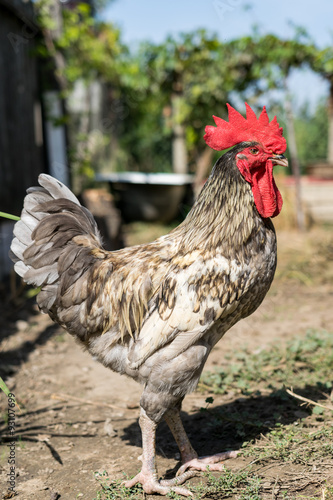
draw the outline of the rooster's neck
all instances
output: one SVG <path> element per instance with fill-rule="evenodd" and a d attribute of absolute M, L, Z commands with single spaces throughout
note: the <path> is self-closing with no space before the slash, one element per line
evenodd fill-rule
<path fill-rule="evenodd" d="M 179 227 L 182 247 L 208 250 L 221 247 L 225 255 L 231 247 L 235 251 L 244 247 L 253 234 L 260 238 L 262 234 L 269 226 L 273 230 L 272 222 L 261 217 L 256 209 L 250 184 L 243 178 L 237 167 L 235 159 L 238 149 L 234 148 L 219 159 L 215 165 L 211 175 L 204 186 L 196 202 L 185 220 Z"/>

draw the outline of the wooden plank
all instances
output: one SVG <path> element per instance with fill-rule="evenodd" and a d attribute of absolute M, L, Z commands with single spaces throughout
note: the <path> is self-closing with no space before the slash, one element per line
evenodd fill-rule
<path fill-rule="evenodd" d="M 28 0 L 23 2 L 22 0 L 0 0 L 0 6 L 7 8 L 11 12 L 18 18 L 22 20 L 25 23 L 36 26 L 34 13 L 32 1 Z"/>
<path fill-rule="evenodd" d="M 36 38 L 28 28 L 26 22 L 12 10 L 4 6 L 4 0 L 0 0 L 0 73 L 2 77 L 0 81 L 0 194 L 0 210 L 11 213 L 19 214 L 26 188 L 36 183 L 39 172 L 45 171 L 44 150 L 39 112 L 41 105 L 38 76 L 38 65 L 34 52 L 36 45 Z M 22 4 L 16 1 L 14 5 Z"/>

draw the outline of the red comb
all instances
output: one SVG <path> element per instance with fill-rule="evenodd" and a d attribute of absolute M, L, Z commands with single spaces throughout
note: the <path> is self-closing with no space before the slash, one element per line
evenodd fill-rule
<path fill-rule="evenodd" d="M 249 105 L 245 102 L 246 108 L 246 119 L 231 106 L 227 103 L 229 122 L 213 115 L 216 126 L 206 126 L 205 131 L 204 139 L 209 147 L 216 150 L 223 150 L 231 147 L 244 141 L 255 141 L 261 143 L 267 148 L 277 153 L 283 153 L 286 149 L 286 141 L 283 136 L 283 128 L 278 125 L 276 115 L 270 123 L 266 110 L 265 105 L 258 119 L 256 115 Z"/>

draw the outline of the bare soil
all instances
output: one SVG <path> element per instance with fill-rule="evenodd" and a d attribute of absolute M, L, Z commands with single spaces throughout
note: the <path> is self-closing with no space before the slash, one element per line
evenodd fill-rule
<path fill-rule="evenodd" d="M 53 500 L 57 499 L 70 500 L 78 498 L 93 500 L 99 487 L 93 475 L 95 471 L 107 471 L 111 477 L 122 478 L 124 473 L 132 476 L 140 469 L 141 438 L 138 422 L 141 387 L 131 380 L 107 370 L 76 345 L 73 339 L 46 316 L 38 312 L 33 300 L 17 302 L 15 306 L 5 301 L 1 309 L 2 319 L 0 327 L 0 373 L 19 402 L 22 412 L 16 411 L 16 434 L 20 437 L 16 443 L 16 490 L 20 499 Z M 226 353 L 231 354 L 246 345 L 253 352 L 276 342 L 283 342 L 297 335 L 304 335 L 308 328 L 332 330 L 333 316 L 333 282 L 329 278 L 332 266 L 331 258 L 317 250 L 332 237 L 329 230 L 317 230 L 305 235 L 284 232 L 279 235 L 280 261 L 276 280 L 263 304 L 252 316 L 233 327 L 216 347 L 207 362 L 206 370 L 223 364 Z M 278 499 L 280 481 L 289 482 L 291 491 L 297 483 L 299 493 L 294 498 L 311 495 L 315 498 L 324 498 L 323 481 L 333 486 L 333 460 L 325 460 L 319 468 L 309 470 L 309 466 L 272 463 L 259 472 L 264 479 L 262 498 Z M 217 440 L 210 414 L 200 411 L 209 395 L 197 392 L 186 397 L 183 407 L 184 422 L 195 449 L 203 455 L 241 446 L 241 442 L 233 437 L 232 426 L 229 433 Z M 179 464 L 178 450 L 166 426 L 160 425 L 157 444 L 159 475 L 172 475 Z M 8 475 L 7 397 L 0 393 L 0 411 L 3 419 L 0 428 L 4 436 L 0 449 L 0 498 L 7 498 Z M 238 393 L 215 396 L 212 408 L 221 406 L 232 409 L 235 404 L 246 404 Z M 237 470 L 250 462 L 250 458 L 239 457 L 225 464 L 233 470 Z M 270 409 L 263 399 L 263 419 Z M 302 412 L 300 407 L 294 418 L 300 418 Z M 307 265 L 312 269 L 307 273 Z"/>

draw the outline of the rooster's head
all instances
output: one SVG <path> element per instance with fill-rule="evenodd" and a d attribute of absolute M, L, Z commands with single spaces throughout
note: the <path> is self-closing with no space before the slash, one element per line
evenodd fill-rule
<path fill-rule="evenodd" d="M 216 150 L 223 150 L 244 142 L 243 150 L 237 152 L 235 159 L 237 167 L 245 180 L 251 184 L 254 201 L 258 211 L 262 217 L 274 217 L 280 213 L 282 206 L 282 198 L 273 178 L 273 166 L 277 164 L 287 166 L 288 162 L 283 154 L 286 149 L 286 141 L 283 135 L 283 129 L 279 125 L 275 116 L 270 123 L 265 106 L 258 119 L 248 104 L 246 104 L 246 119 L 227 103 L 229 122 L 214 116 L 214 120 L 217 126 L 206 126 L 204 138 L 208 146 Z"/>

